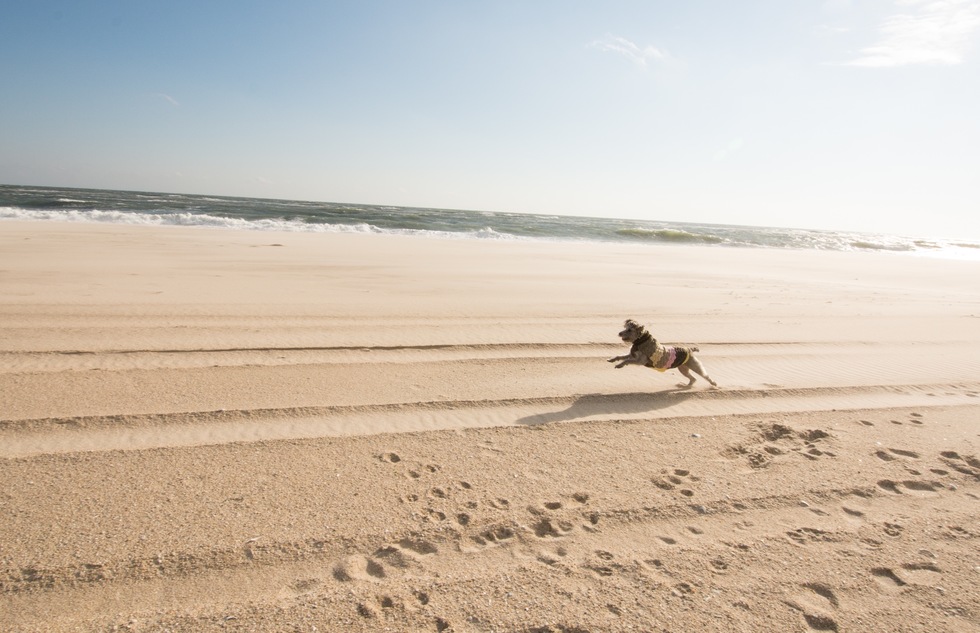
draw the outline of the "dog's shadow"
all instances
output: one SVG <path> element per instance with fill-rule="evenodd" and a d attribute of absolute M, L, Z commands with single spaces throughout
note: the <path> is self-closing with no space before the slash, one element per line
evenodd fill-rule
<path fill-rule="evenodd" d="M 517 424 L 534 426 L 557 422 L 562 422 L 602 415 L 618 414 L 622 415 L 647 413 L 652 411 L 666 409 L 690 398 L 697 393 L 686 389 L 674 389 L 651 393 L 589 394 L 580 396 L 566 409 L 554 412 L 530 415 L 516 420 Z"/>

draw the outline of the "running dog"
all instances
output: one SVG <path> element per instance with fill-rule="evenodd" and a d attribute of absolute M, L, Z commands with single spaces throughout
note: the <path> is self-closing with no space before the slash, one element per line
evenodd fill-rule
<path fill-rule="evenodd" d="M 707 374 L 705 369 L 694 353 L 700 351 L 697 346 L 663 346 L 643 326 L 632 319 L 627 319 L 624 324 L 625 329 L 618 334 L 624 342 L 632 344 L 629 354 L 608 359 L 608 362 L 619 362 L 615 367 L 619 369 L 628 364 L 637 364 L 663 372 L 669 369 L 677 368 L 690 382 L 678 384 L 682 388 L 691 388 L 697 379 L 692 372 L 704 377 L 714 388 L 718 384 Z"/>

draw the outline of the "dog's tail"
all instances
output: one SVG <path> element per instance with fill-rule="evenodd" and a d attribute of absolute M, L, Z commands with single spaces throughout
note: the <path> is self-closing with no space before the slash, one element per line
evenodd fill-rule
<path fill-rule="evenodd" d="M 699 347 L 695 346 L 689 346 L 687 349 L 691 352 L 698 352 L 700 351 Z"/>

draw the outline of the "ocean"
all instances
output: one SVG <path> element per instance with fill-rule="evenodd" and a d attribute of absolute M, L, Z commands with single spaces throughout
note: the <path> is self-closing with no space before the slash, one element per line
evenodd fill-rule
<path fill-rule="evenodd" d="M 645 244 L 653 247 L 666 244 L 745 248 L 810 249 L 836 251 L 872 251 L 980 260 L 980 242 L 909 237 L 885 234 L 799 229 L 528 214 L 373 205 L 121 191 L 0 185 L 0 220 L 30 220 L 208 227 L 213 229 L 394 234 L 437 238 L 499 240 L 587 241 Z"/>

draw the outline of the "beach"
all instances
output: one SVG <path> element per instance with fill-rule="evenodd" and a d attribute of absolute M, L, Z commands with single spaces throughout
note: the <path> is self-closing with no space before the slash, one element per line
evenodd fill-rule
<path fill-rule="evenodd" d="M 980 626 L 980 263 L 889 253 L 584 242 L 505 241 L 346 233 L 313 233 L 5 220 L 0 229 L 0 631 L 506 631 L 559 633 L 610 631 L 970 631 Z M 680 374 L 604 362 L 629 349 L 616 337 L 627 317 L 643 323 L 662 342 L 694 345 L 718 387 L 678 388 Z"/>

